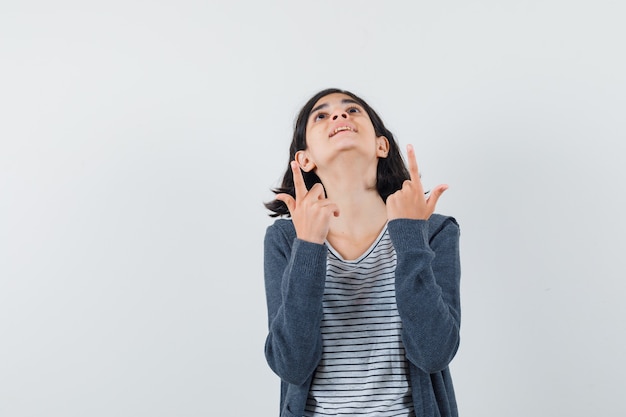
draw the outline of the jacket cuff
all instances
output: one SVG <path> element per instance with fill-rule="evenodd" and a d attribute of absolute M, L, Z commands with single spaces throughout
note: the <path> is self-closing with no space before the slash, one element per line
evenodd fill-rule
<path fill-rule="evenodd" d="M 429 229 L 427 220 L 403 219 L 395 219 L 388 222 L 388 228 L 389 234 L 395 249 L 397 253 L 424 250 L 430 250 L 428 242 Z"/>
<path fill-rule="evenodd" d="M 296 238 L 292 248 L 292 258 L 290 264 L 292 269 L 289 274 L 304 277 L 325 277 L 326 272 L 327 250 L 326 245 L 322 244 L 314 243 Z M 323 289 L 325 285 L 324 280 L 312 279 L 306 285 L 316 287 Z"/>

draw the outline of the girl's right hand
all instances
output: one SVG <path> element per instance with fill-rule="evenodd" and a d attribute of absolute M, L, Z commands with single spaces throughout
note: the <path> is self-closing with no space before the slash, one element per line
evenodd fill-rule
<path fill-rule="evenodd" d="M 320 244 L 324 243 L 328 234 L 332 216 L 339 217 L 339 209 L 338 205 L 325 197 L 325 193 L 321 183 L 317 183 L 309 190 L 307 190 L 302 173 L 298 164 L 296 161 L 291 161 L 290 165 L 292 170 L 295 190 L 295 200 L 290 194 L 282 193 L 277 195 L 276 199 L 285 203 L 290 213 L 296 232 L 298 238 L 307 241 Z"/>

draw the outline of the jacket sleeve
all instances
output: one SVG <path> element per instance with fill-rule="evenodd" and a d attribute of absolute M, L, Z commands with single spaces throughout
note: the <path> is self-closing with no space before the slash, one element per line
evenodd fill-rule
<path fill-rule="evenodd" d="M 441 222 L 432 222 L 421 220 L 397 219 L 389 222 L 388 228 L 397 255 L 396 278 L 396 302 L 403 326 L 402 337 L 405 348 L 407 359 L 424 372 L 433 373 L 443 370 L 447 367 L 457 352 L 460 336 L 460 275 L 459 230 L 457 222 L 452 217 L 447 217 Z M 429 227 L 437 230 L 429 231 Z"/>
<path fill-rule="evenodd" d="M 322 350 L 321 324 L 323 308 L 322 303 L 325 283 L 327 250 L 325 245 L 317 244 L 298 239 L 287 230 L 277 227 L 276 223 L 267 229 L 264 244 L 264 270 L 269 332 L 265 344 L 265 356 L 270 367 L 282 380 L 292 384 L 301 385 L 312 375 L 321 358 Z"/>

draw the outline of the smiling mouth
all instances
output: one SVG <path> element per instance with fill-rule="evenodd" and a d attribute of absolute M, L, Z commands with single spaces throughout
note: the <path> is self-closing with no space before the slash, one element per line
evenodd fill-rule
<path fill-rule="evenodd" d="M 334 136 L 338 133 L 344 131 L 350 131 L 355 132 L 356 130 L 349 126 L 341 126 L 339 127 L 338 127 L 333 131 L 330 133 L 329 137 L 333 137 Z"/>

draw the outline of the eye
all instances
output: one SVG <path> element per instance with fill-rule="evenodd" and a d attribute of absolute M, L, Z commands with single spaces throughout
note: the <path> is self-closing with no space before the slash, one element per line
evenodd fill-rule
<path fill-rule="evenodd" d="M 353 106 L 354 107 L 349 107 L 347 110 L 348 113 L 357 113 L 361 112 L 361 109 L 357 107 Z"/>
<path fill-rule="evenodd" d="M 324 119 L 328 116 L 326 113 L 321 112 L 314 115 L 313 121 L 318 121 Z"/>

